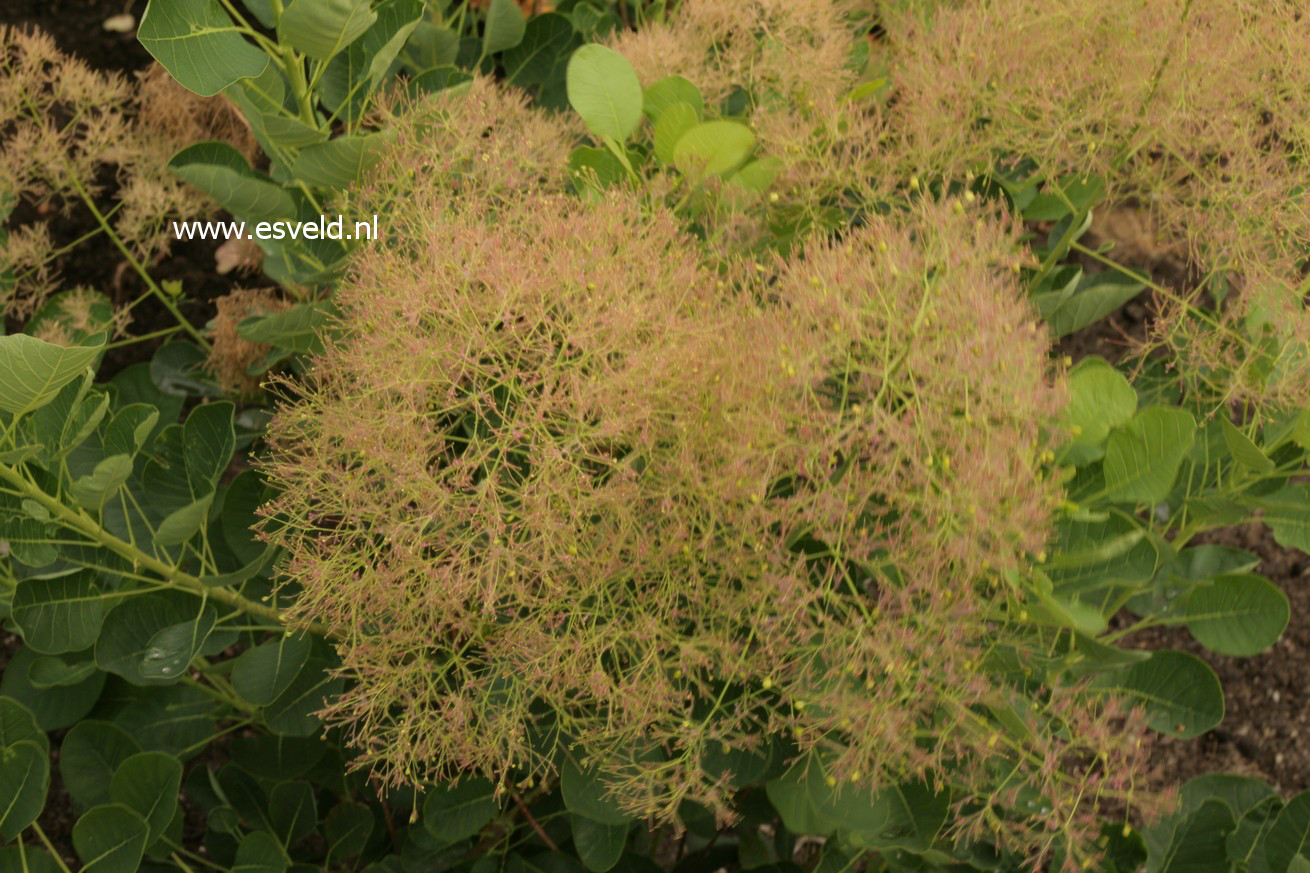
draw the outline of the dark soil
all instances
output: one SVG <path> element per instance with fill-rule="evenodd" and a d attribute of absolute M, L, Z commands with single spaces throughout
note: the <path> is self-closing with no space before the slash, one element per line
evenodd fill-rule
<path fill-rule="evenodd" d="M 109 17 L 125 13 L 135 15 L 138 21 L 146 6 L 146 0 L 3 0 L 0 4 L 0 23 L 12 25 L 35 25 L 51 35 L 62 50 L 79 58 L 95 68 L 129 73 L 147 67 L 152 59 L 135 38 L 135 32 L 117 33 L 104 30 L 103 24 Z"/>

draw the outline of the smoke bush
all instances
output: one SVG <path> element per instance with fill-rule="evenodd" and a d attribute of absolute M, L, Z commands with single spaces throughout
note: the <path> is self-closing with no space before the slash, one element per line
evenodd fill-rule
<path fill-rule="evenodd" d="M 984 3 L 886 3 L 881 10 L 896 101 L 887 158 L 905 177 L 914 172 L 957 176 L 1021 158 L 1035 158 L 1047 174 L 1091 172 L 1105 176 L 1113 196 L 1147 208 L 1166 236 L 1185 241 L 1211 289 L 1237 289 L 1218 322 L 1196 319 L 1193 293 L 1179 294 L 1166 308 L 1161 339 L 1180 355 L 1181 371 L 1218 399 L 1304 401 L 1310 393 L 1310 318 L 1305 309 L 1305 240 L 1310 237 L 1310 216 L 1305 197 L 1310 140 L 1310 67 L 1302 61 L 1310 52 L 1307 3 L 1248 0 L 1132 0 L 1099 4 L 1026 0 L 992 0 Z"/>
<path fill-rule="evenodd" d="M 1015 229 L 964 204 L 925 204 L 873 220 L 838 243 L 815 242 L 788 261 L 735 263 L 715 272 L 674 216 L 627 192 L 588 202 L 559 193 L 563 175 L 540 160 L 564 133 L 482 81 L 470 96 L 420 105 L 399 125 L 398 146 L 361 202 L 388 207 L 388 244 L 363 250 L 338 294 L 342 326 L 305 378 L 283 384 L 288 400 L 270 427 L 271 455 L 264 469 L 280 494 L 266 509 L 265 534 L 291 554 L 283 570 L 298 587 L 296 613 L 336 628 L 342 674 L 355 680 L 325 713 L 361 751 L 357 763 L 398 784 L 479 772 L 507 786 L 553 773 L 564 754 L 604 768 L 618 799 L 630 812 L 668 816 L 689 796 L 726 813 L 728 782 L 714 755 L 762 748 L 770 736 L 823 754 L 832 778 L 866 785 L 917 777 L 958 790 L 960 831 L 1004 827 L 992 806 L 1016 807 L 1021 772 L 1044 800 L 1015 840 L 1036 844 L 1086 820 L 1101 798 L 1131 785 L 1139 753 L 1137 725 L 1077 688 L 1051 688 L 1023 706 L 1001 663 L 1045 644 L 1009 619 L 1010 580 L 1043 544 L 1060 487 L 1044 474 L 1045 431 L 1064 395 L 1046 360 L 1047 342 L 1014 283 Z M 1012 709 L 1031 739 L 1019 742 L 993 724 L 987 713 Z"/>

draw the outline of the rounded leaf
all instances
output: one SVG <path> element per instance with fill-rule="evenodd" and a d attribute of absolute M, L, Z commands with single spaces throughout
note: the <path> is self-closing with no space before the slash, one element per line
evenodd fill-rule
<path fill-rule="evenodd" d="M 1167 650 L 1154 652 L 1149 659 L 1112 675 L 1103 683 L 1141 704 L 1151 728 L 1161 733 L 1184 739 L 1195 737 L 1218 725 L 1224 715 L 1224 700 L 1221 686 L 1216 674 L 1205 662 L 1187 653 Z"/>
<path fill-rule="evenodd" d="M 620 54 L 601 45 L 591 44 L 580 47 L 570 58 L 566 75 L 568 101 L 583 120 L 589 131 L 598 137 L 607 137 L 621 143 L 635 130 L 642 117 L 643 95 L 639 80 L 630 63 Z"/>
<path fill-rule="evenodd" d="M 147 844 L 153 843 L 164 831 L 178 809 L 178 797 L 182 775 L 182 765 L 175 757 L 159 752 L 140 752 L 124 760 L 114 772 L 110 785 L 110 797 L 113 802 L 127 807 L 138 813 L 147 823 L 149 831 Z"/>
<path fill-rule="evenodd" d="M 655 155 L 661 163 L 672 164 L 675 158 L 675 150 L 678 143 L 686 133 L 699 123 L 699 118 L 694 106 L 684 102 L 679 102 L 666 107 L 655 124 L 653 142 Z"/>
<path fill-rule="evenodd" d="M 738 122 L 720 119 L 699 124 L 687 131 L 678 141 L 674 150 L 674 165 L 685 175 L 691 178 L 702 178 L 708 174 L 727 175 L 740 167 L 750 158 L 755 146 L 755 135 L 749 128 Z"/>
<path fill-rule="evenodd" d="M 212 96 L 240 79 L 259 76 L 269 64 L 269 57 L 242 36 L 217 0 L 153 0 L 148 5 L 139 25 L 137 36 L 142 45 L 183 86 L 203 96 Z"/>
<path fill-rule="evenodd" d="M 309 638 L 302 636 L 282 635 L 245 651 L 236 659 L 232 671 L 232 680 L 234 688 L 245 700 L 258 706 L 268 706 L 283 693 L 295 678 L 308 659 L 311 648 Z"/>
<path fill-rule="evenodd" d="M 0 408 L 16 417 L 50 403 L 63 387 L 84 372 L 100 352 L 103 342 L 88 346 L 63 347 L 23 334 L 0 336 L 0 383 L 5 386 L 0 395 Z"/>
<path fill-rule="evenodd" d="M 561 786 L 564 802 L 570 811 L 602 824 L 618 826 L 629 823 L 634 818 L 622 811 L 613 797 L 600 770 L 594 767 L 583 770 L 570 758 L 566 758 L 561 768 Z"/>
<path fill-rule="evenodd" d="M 76 822 L 72 833 L 74 848 L 84 864 L 82 873 L 135 873 L 141 861 L 147 842 L 149 829 L 144 819 L 136 812 L 118 803 L 93 807 Z"/>
<path fill-rule="evenodd" d="M 1296 858 L 1305 856 L 1310 846 L 1310 790 L 1293 796 L 1279 813 L 1265 838 L 1264 847 L 1269 871 L 1287 871 Z"/>
<path fill-rule="evenodd" d="M 694 109 L 697 122 L 703 118 L 704 109 L 703 98 L 700 92 L 692 82 L 681 76 L 674 75 L 661 79 L 646 89 L 643 95 L 643 110 L 652 122 L 657 122 L 666 110 L 677 103 L 686 103 Z"/>
<path fill-rule="evenodd" d="M 629 828 L 628 824 L 608 825 L 593 821 L 581 815 L 574 814 L 570 816 L 574 848 L 586 868 L 593 873 L 606 873 L 618 863 L 625 847 Z"/>
<path fill-rule="evenodd" d="M 109 802 L 112 776 L 122 763 L 142 749 L 130 734 L 112 723 L 89 719 L 78 722 L 66 734 L 60 748 L 59 763 L 61 778 L 70 795 L 80 805 L 89 807 Z"/>
<path fill-rule="evenodd" d="M 49 786 L 49 759 L 45 750 L 30 739 L 0 748 L 0 837 L 7 841 L 12 840 L 39 816 L 44 806 Z"/>
<path fill-rule="evenodd" d="M 43 731 L 55 730 L 67 727 L 85 716 L 95 705 L 101 694 L 107 675 L 92 668 L 89 674 L 74 684 L 58 684 L 42 689 L 33 684 L 30 677 L 38 661 L 45 660 L 28 647 L 22 647 L 14 653 L 5 669 L 0 672 L 0 692 L 23 703 L 33 715 L 39 728 Z"/>
<path fill-rule="evenodd" d="M 1197 587 L 1188 596 L 1186 612 L 1188 630 L 1198 642 L 1217 653 L 1235 656 L 1250 656 L 1265 651 L 1280 637 L 1290 618 L 1289 600 L 1281 589 L 1265 578 L 1256 574 L 1233 574 L 1215 577 L 1211 584 Z"/>
<path fill-rule="evenodd" d="M 485 779 L 465 779 L 455 786 L 437 786 L 428 793 L 423 805 L 423 823 L 426 830 L 434 837 L 446 843 L 452 843 L 475 835 L 495 816 L 497 809 L 493 785 Z"/>
<path fill-rule="evenodd" d="M 84 570 L 72 574 L 51 578 L 26 579 L 19 582 L 13 596 L 12 615 L 29 647 L 40 653 L 59 654 L 87 649 L 95 643 L 106 611 L 107 600 L 94 581 L 94 571 Z"/>

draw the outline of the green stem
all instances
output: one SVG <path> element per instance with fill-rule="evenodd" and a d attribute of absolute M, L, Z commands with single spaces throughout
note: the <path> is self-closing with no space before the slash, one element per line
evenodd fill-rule
<path fill-rule="evenodd" d="M 105 216 L 99 209 L 93 199 L 76 178 L 71 178 L 72 185 L 95 219 L 130 265 L 146 284 L 151 293 L 157 298 L 174 317 L 183 329 L 187 331 L 206 352 L 211 350 L 210 344 L 203 334 L 184 317 L 168 293 L 159 286 L 113 229 Z"/>
<path fill-rule="evenodd" d="M 26 479 L 10 466 L 0 464 L 0 478 L 17 488 L 23 495 L 44 507 L 55 520 L 124 558 L 156 574 L 172 587 L 207 596 L 250 614 L 286 625 L 286 619 L 280 610 L 249 599 L 225 588 L 207 586 L 197 577 L 143 552 L 133 545 L 104 530 L 100 524 L 80 510 L 72 510 Z M 307 630 L 322 636 L 333 636 L 331 630 L 321 623 L 311 622 L 304 625 Z"/>
<path fill-rule="evenodd" d="M 37 835 L 59 867 L 65 873 L 71 873 L 70 869 L 63 860 L 61 856 L 41 827 L 38 822 L 35 821 L 30 825 Z"/>

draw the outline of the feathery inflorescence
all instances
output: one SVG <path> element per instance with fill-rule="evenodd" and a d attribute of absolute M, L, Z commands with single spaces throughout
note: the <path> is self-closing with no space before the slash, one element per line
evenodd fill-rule
<path fill-rule="evenodd" d="M 1043 544 L 1060 490 L 1041 463 L 1063 390 L 1046 362 L 1047 341 L 1015 284 L 1016 229 L 973 207 L 924 202 L 876 219 L 837 242 L 813 241 L 790 259 L 716 266 L 671 213 L 630 192 L 587 201 L 564 194 L 557 148 L 565 133 L 506 93 L 478 80 L 467 98 L 438 98 L 397 120 L 397 145 L 357 204 L 388 207 L 388 243 L 362 251 L 337 296 L 343 324 L 305 378 L 283 384 L 288 399 L 272 424 L 265 472 L 280 495 L 267 506 L 266 536 L 290 552 L 284 571 L 297 585 L 296 614 L 337 628 L 342 675 L 354 680 L 325 712 L 361 752 L 357 764 L 400 784 L 476 772 L 517 785 L 553 772 L 564 754 L 605 767 L 619 802 L 633 812 L 670 817 L 684 797 L 728 813 L 729 786 L 714 756 L 760 749 L 770 736 L 822 754 L 833 779 L 866 785 L 913 777 L 959 789 L 960 831 L 1004 828 L 992 805 L 1017 806 L 1019 789 L 996 768 L 1017 768 L 1034 779 L 1046 803 L 1032 808 L 1040 842 L 1091 816 L 1101 792 L 1126 789 L 1138 768 L 1137 722 L 1076 688 L 1052 688 L 1036 707 L 1013 709 L 1033 738 L 1020 744 L 995 729 L 983 713 L 1011 708 L 1015 692 L 997 664 L 1042 644 L 1007 623 L 1008 581 Z"/>
<path fill-rule="evenodd" d="M 981 3 L 921 2 L 880 4 L 894 98 L 885 155 L 901 176 L 939 173 L 955 177 L 1025 158 L 1036 160 L 1048 176 L 1091 172 L 1105 177 L 1113 198 L 1147 209 L 1165 237 L 1187 243 L 1196 272 L 1206 280 L 1194 288 L 1164 289 L 1164 311 L 1156 339 L 1173 351 L 1195 394 L 1219 401 L 1303 403 L 1310 395 L 1310 311 L 1306 308 L 1310 169 L 1310 64 L 1310 5 L 1302 0 L 1137 0 L 1092 4 L 1068 0 L 990 0 Z M 1201 287 L 1227 297 L 1217 322 L 1196 312 Z"/>

